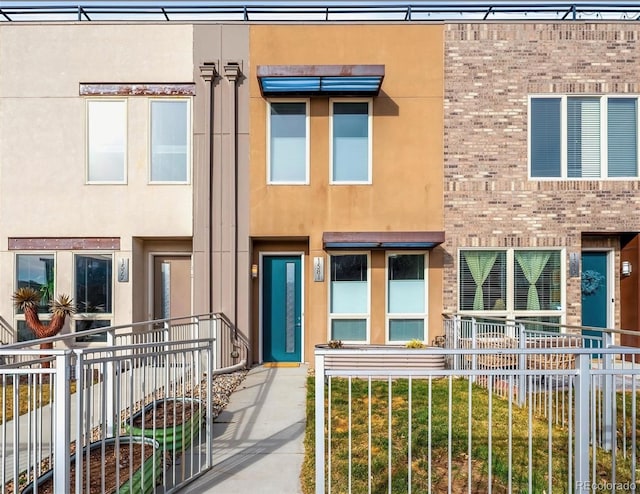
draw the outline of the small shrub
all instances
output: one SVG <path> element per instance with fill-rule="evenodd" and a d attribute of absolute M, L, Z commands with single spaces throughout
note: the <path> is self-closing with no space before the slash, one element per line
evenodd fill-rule
<path fill-rule="evenodd" d="M 341 340 L 330 340 L 328 343 L 329 348 L 335 349 L 344 347 L 343 346 L 343 344 Z"/>
<path fill-rule="evenodd" d="M 426 346 L 421 340 L 417 339 L 413 339 L 408 342 L 407 342 L 405 346 L 406 348 L 421 349 L 426 347 Z"/>

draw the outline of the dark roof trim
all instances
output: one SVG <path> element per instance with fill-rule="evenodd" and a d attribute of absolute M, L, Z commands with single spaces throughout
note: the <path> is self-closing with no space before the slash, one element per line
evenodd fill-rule
<path fill-rule="evenodd" d="M 375 96 L 379 94 L 385 71 L 385 65 L 258 65 L 257 70 L 257 75 L 262 95 L 266 97 L 289 96 Z"/>
<path fill-rule="evenodd" d="M 323 249 L 329 249 L 429 249 L 441 244 L 445 241 L 445 231 L 423 231 L 419 232 L 323 232 Z"/>

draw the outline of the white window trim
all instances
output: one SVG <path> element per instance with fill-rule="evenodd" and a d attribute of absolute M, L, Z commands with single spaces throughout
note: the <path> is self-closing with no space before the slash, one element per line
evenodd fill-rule
<path fill-rule="evenodd" d="M 331 185 L 368 185 L 372 184 L 372 173 L 373 131 L 373 98 L 331 98 L 329 101 L 329 180 Z M 333 173 L 334 168 L 333 159 L 333 113 L 334 103 L 349 103 L 352 102 L 366 102 L 368 105 L 368 179 L 364 181 L 338 181 L 334 180 Z"/>
<path fill-rule="evenodd" d="M 266 133 L 266 183 L 269 185 L 309 185 L 310 181 L 310 104 L 309 99 L 299 98 L 295 99 L 289 99 L 267 100 L 266 125 L 267 132 Z M 305 179 L 302 181 L 277 181 L 271 180 L 271 107 L 272 103 L 305 103 Z"/>
<path fill-rule="evenodd" d="M 640 96 L 632 94 L 530 94 L 528 98 L 528 140 L 527 144 L 528 162 L 528 179 L 535 181 L 565 181 L 569 180 L 584 181 L 625 181 L 640 179 Z M 599 98 L 600 102 L 600 177 L 568 177 L 567 140 L 567 99 L 572 97 Z M 608 133 L 607 117 L 608 107 L 608 100 L 614 98 L 635 98 L 639 100 L 636 106 L 636 118 L 638 130 L 638 135 L 636 136 L 637 150 L 638 175 L 634 177 L 608 177 L 608 147 L 607 143 Z M 531 157 L 532 139 L 531 132 L 532 128 L 531 121 L 531 105 L 532 99 L 560 99 L 560 123 L 561 133 L 560 137 L 561 163 L 560 177 L 533 177 L 531 172 L 532 168 Z"/>
<path fill-rule="evenodd" d="M 329 284 L 327 292 L 327 311 L 328 315 L 327 322 L 327 341 L 332 340 L 332 321 L 335 319 L 349 319 L 360 320 L 365 319 L 366 329 L 366 340 L 342 340 L 343 343 L 350 344 L 370 344 L 371 298 L 371 251 L 328 251 L 328 282 Z M 333 315 L 331 311 L 331 272 L 332 256 L 340 256 L 343 255 L 367 255 L 367 314 L 344 314 L 342 313 Z"/>
<path fill-rule="evenodd" d="M 85 183 L 88 185 L 120 185 L 127 184 L 128 176 L 128 118 L 129 106 L 126 98 L 114 98 L 105 97 L 101 98 L 87 98 L 85 102 Z M 124 147 L 123 180 L 119 181 L 93 181 L 89 179 L 89 168 L 90 164 L 89 147 L 89 107 L 91 102 L 107 102 L 105 101 L 116 102 L 123 102 L 125 106 L 124 119 L 124 129 L 125 133 Z"/>
<path fill-rule="evenodd" d="M 148 184 L 153 185 L 187 185 L 191 183 L 192 169 L 192 155 L 193 141 L 192 124 L 193 120 L 192 103 L 192 98 L 173 98 L 149 98 L 147 107 L 148 121 L 147 137 L 148 169 Z M 187 102 L 187 126 L 186 131 L 187 135 L 186 144 L 187 148 L 186 165 L 186 180 L 182 181 L 174 181 L 152 180 L 152 104 L 154 101 L 169 102 L 174 101 Z"/>
<path fill-rule="evenodd" d="M 528 317 L 557 317 L 560 324 L 564 324 L 566 319 L 566 288 L 567 284 L 566 261 L 566 252 L 564 248 L 560 249 L 552 247 L 520 248 L 504 247 L 490 247 L 484 248 L 460 247 L 458 251 L 457 288 L 457 304 L 460 314 L 478 317 L 505 317 L 509 319 L 519 318 L 524 320 Z M 549 310 L 529 311 L 521 309 L 516 310 L 514 296 L 515 274 L 514 269 L 515 251 L 560 251 L 560 310 Z M 478 311 L 461 309 L 461 292 L 460 288 L 462 268 L 462 251 L 488 251 L 496 251 L 505 252 L 506 274 L 506 309 L 498 311 L 490 310 Z"/>
<path fill-rule="evenodd" d="M 429 255 L 428 251 L 387 251 L 385 257 L 385 311 L 386 315 L 385 322 L 385 344 L 406 344 L 411 340 L 390 340 L 390 320 L 393 319 L 423 319 L 424 325 L 423 342 L 427 341 L 429 333 L 428 321 L 429 303 Z M 389 313 L 389 258 L 394 255 L 423 255 L 424 259 L 424 273 L 425 295 L 424 305 L 425 309 L 425 313 Z"/>

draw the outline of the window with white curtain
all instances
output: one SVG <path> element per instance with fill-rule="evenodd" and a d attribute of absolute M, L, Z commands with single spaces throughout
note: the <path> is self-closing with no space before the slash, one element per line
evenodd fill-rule
<path fill-rule="evenodd" d="M 460 251 L 459 258 L 460 265 L 459 278 L 459 310 L 469 313 L 523 318 L 545 322 L 559 323 L 564 313 L 562 299 L 564 288 L 564 270 L 561 250 L 524 249 L 470 249 Z"/>
<path fill-rule="evenodd" d="M 531 178 L 599 179 L 608 178 L 638 178 L 638 97 L 588 96 L 555 96 L 534 96 L 530 98 L 529 113 L 529 157 Z"/>
<path fill-rule="evenodd" d="M 268 174 L 267 181 L 271 184 L 308 184 L 309 147 L 308 136 L 308 101 L 288 101 L 286 102 L 270 102 L 269 107 L 268 134 Z"/>
<path fill-rule="evenodd" d="M 330 256 L 330 318 L 330 338 L 336 340 L 359 342 L 368 342 L 369 299 L 369 258 L 367 254 L 338 254 Z"/>
<path fill-rule="evenodd" d="M 388 342 L 405 342 L 415 339 L 424 341 L 426 332 L 427 306 L 426 259 L 426 253 L 388 253 L 387 258 L 387 302 Z"/>

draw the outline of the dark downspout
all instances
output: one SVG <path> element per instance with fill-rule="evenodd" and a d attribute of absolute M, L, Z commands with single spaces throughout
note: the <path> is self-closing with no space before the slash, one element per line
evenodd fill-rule
<path fill-rule="evenodd" d="M 233 323 L 235 332 L 237 333 L 238 315 L 238 240 L 238 220 L 239 216 L 238 209 L 238 145 L 237 104 L 238 100 L 237 89 L 237 84 L 238 80 L 241 75 L 241 65 L 237 62 L 227 62 L 224 66 L 225 74 L 232 85 L 232 96 L 233 108 L 231 113 L 233 120 L 231 128 L 232 132 L 233 145 L 232 147 L 234 195 L 233 201 L 234 215 L 233 231 L 234 237 L 234 247 L 233 251 L 234 269 L 233 282 L 234 312 Z"/>
<path fill-rule="evenodd" d="M 201 76 L 207 84 L 208 82 L 209 98 L 208 125 L 206 129 L 208 148 L 209 188 L 208 193 L 208 224 L 209 228 L 208 241 L 208 262 L 209 284 L 209 303 L 208 312 L 213 313 L 214 309 L 213 296 L 213 287 L 214 283 L 213 278 L 213 217 L 214 167 L 214 151 L 213 147 L 214 119 L 214 81 L 218 74 L 215 63 L 210 62 L 200 66 Z"/>

